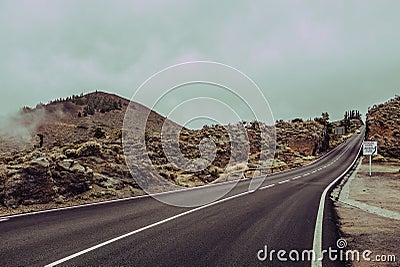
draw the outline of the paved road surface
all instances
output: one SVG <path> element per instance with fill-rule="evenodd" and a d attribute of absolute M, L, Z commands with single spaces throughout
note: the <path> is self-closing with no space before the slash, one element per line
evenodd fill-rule
<path fill-rule="evenodd" d="M 311 261 L 290 262 L 280 262 L 274 252 L 272 262 L 268 259 L 260 261 L 256 254 L 267 246 L 268 251 L 275 250 L 306 250 L 312 250 L 317 215 L 321 196 L 325 188 L 351 165 L 358 153 L 362 140 L 363 134 L 356 134 L 353 138 L 324 157 L 311 165 L 267 177 L 260 189 L 254 192 L 248 192 L 249 181 L 242 181 L 230 192 L 225 196 L 226 200 L 197 209 L 168 206 L 149 197 L 145 197 L 105 204 L 24 216 L 0 219 L 0 266 L 41 266 L 53 263 L 61 259 L 60 266 L 202 266 L 311 266 Z M 336 248 L 337 235 L 333 213 L 332 202 L 327 198 L 324 210 L 322 240 L 323 248 L 330 246 Z M 228 183 L 179 193 L 181 197 L 194 197 L 225 189 Z M 324 259 L 323 266 L 342 266 L 341 262 L 333 262 Z M 90 251 L 83 253 L 88 247 Z M 72 255 L 69 260 L 64 259 Z M 264 253 L 258 255 L 263 257 Z"/>

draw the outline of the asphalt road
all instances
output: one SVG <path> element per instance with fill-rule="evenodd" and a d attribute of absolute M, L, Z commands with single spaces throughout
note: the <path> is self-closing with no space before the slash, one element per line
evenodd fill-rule
<path fill-rule="evenodd" d="M 253 192 L 248 191 L 249 181 L 241 181 L 221 201 L 198 208 L 179 208 L 164 204 L 150 197 L 145 197 L 103 204 L 9 218 L 0 218 L 0 266 L 42 266 L 59 262 L 61 266 L 254 266 L 311 266 L 311 261 L 301 259 L 302 250 L 312 250 L 317 215 L 322 194 L 325 188 L 351 165 L 358 153 L 362 140 L 363 134 L 356 134 L 351 139 L 311 165 L 289 171 L 268 176 L 259 189 Z M 328 196 L 325 202 L 322 233 L 322 249 L 326 249 L 330 246 L 336 249 L 336 242 L 338 238 L 332 204 Z M 191 198 L 224 189 L 230 184 L 224 184 L 176 193 L 183 198 Z M 299 253 L 299 261 L 292 261 L 287 253 L 296 249 Z M 323 266 L 341 266 L 344 262 L 334 262 L 324 258 Z M 277 251 L 263 261 L 265 245 L 269 256 L 272 250 Z M 279 261 L 277 250 L 287 250 Z M 293 252 L 291 259 L 296 258 L 297 254 Z"/>

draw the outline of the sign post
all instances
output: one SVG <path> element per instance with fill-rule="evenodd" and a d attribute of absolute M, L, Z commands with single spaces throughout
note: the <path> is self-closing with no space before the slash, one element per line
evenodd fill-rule
<path fill-rule="evenodd" d="M 372 159 L 372 155 L 369 155 L 369 175 L 371 178 L 372 174 L 372 162 L 371 164 Z"/>
<path fill-rule="evenodd" d="M 369 155 L 369 173 L 370 177 L 372 174 L 372 163 L 371 165 L 372 157 L 373 155 L 377 155 L 377 148 L 378 150 L 377 142 L 375 141 L 364 141 L 363 144 L 363 155 Z"/>

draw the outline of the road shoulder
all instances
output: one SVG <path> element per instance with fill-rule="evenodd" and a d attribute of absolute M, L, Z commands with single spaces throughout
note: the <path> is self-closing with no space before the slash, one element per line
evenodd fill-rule
<path fill-rule="evenodd" d="M 400 188 L 400 168 L 398 162 L 381 162 L 373 164 L 373 172 L 370 178 L 369 171 L 368 160 L 360 160 L 355 171 L 350 176 L 346 177 L 338 187 L 332 192 L 331 197 L 334 201 L 335 205 L 335 209 L 338 216 L 338 225 L 343 237 L 348 241 L 348 249 L 353 249 L 361 252 L 365 250 L 372 250 L 373 256 L 378 255 L 396 255 L 396 262 L 376 262 L 372 265 L 371 262 L 363 261 L 353 261 L 352 266 L 392 266 L 399 266 L 400 249 L 398 245 L 400 238 L 400 196 L 399 192 Z"/>

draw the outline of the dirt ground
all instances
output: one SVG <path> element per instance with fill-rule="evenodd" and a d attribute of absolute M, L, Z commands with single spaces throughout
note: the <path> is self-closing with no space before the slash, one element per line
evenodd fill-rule
<path fill-rule="evenodd" d="M 349 177 L 339 186 L 340 192 L 336 189 L 332 194 L 335 201 L 335 205 L 339 220 L 340 229 L 347 242 L 347 249 L 357 250 L 361 252 L 368 249 L 373 252 L 369 257 L 372 261 L 367 261 L 361 258 L 360 261 L 353 261 L 351 266 L 400 266 L 400 163 L 396 161 L 392 162 L 373 162 L 372 169 L 372 177 L 369 176 L 369 168 L 368 159 L 364 158 L 359 164 L 355 172 Z M 389 258 L 395 255 L 395 260 Z M 386 262 L 382 261 L 386 258 Z"/>

